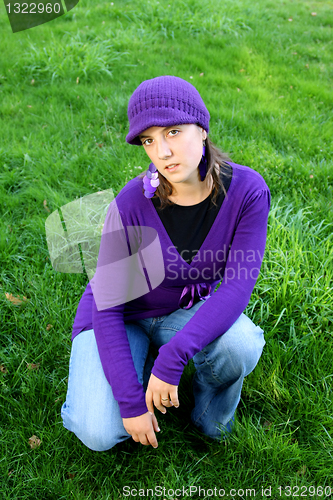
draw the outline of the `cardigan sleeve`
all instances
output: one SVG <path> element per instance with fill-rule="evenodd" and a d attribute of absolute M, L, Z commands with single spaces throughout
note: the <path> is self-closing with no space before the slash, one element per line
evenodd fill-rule
<path fill-rule="evenodd" d="M 133 360 L 124 322 L 124 308 L 126 300 L 126 290 L 131 289 L 128 282 L 132 277 L 133 266 L 128 265 L 132 253 L 127 231 L 127 223 L 124 214 L 120 213 L 115 202 L 110 207 L 104 225 L 96 272 L 90 283 L 94 296 L 92 306 L 92 322 L 100 358 L 104 373 L 111 386 L 113 394 L 119 405 L 122 417 L 133 417 L 141 415 L 147 412 L 144 390 L 138 379 Z"/>
<path fill-rule="evenodd" d="M 178 385 L 185 365 L 198 352 L 230 328 L 247 306 L 252 292 L 259 274 L 265 248 L 268 216 L 270 205 L 270 193 L 268 188 L 257 191 L 244 202 L 235 230 L 221 284 L 217 290 L 198 310 L 185 326 L 165 345 L 160 348 L 152 372 L 155 376 L 168 383 Z"/>

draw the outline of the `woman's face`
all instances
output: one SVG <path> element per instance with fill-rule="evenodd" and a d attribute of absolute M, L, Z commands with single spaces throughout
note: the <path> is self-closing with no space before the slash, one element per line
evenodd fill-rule
<path fill-rule="evenodd" d="M 200 180 L 198 172 L 198 166 L 202 156 L 203 146 L 203 142 L 207 136 L 207 132 L 196 124 L 186 124 L 167 127 L 152 127 L 142 132 L 139 137 L 147 154 L 158 170 L 171 184 L 176 184 L 182 182 L 196 185 Z"/>

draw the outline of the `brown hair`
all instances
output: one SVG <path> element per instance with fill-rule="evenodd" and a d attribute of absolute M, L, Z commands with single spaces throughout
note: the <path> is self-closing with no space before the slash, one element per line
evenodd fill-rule
<path fill-rule="evenodd" d="M 211 140 L 207 137 L 205 141 L 206 143 L 207 171 L 207 175 L 211 173 L 213 180 L 213 191 L 212 201 L 215 206 L 216 204 L 216 199 L 220 191 L 223 190 L 224 194 L 227 195 L 220 175 L 229 176 L 229 170 L 227 167 L 226 162 L 230 160 L 227 154 L 223 152 L 213 144 Z M 167 198 L 173 194 L 173 189 L 171 183 L 163 176 L 160 173 L 158 174 L 160 183 L 154 194 L 153 198 L 160 198 L 161 208 L 174 204 Z M 139 177 L 144 177 L 145 173 L 141 173 Z"/>

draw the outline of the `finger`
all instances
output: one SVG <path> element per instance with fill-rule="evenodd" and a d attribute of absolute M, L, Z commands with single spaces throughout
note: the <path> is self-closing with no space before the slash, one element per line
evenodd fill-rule
<path fill-rule="evenodd" d="M 140 442 L 140 440 L 137 434 L 132 434 L 132 439 L 136 442 Z"/>
<path fill-rule="evenodd" d="M 172 405 L 176 407 L 176 408 L 179 407 L 178 391 L 178 387 L 174 387 L 176 388 L 170 391 L 170 397 Z"/>
<path fill-rule="evenodd" d="M 148 444 L 149 444 L 153 446 L 153 448 L 157 448 L 158 446 L 158 442 L 154 431 L 152 429 L 147 435 Z"/>
<path fill-rule="evenodd" d="M 141 444 L 146 446 L 150 444 L 148 438 L 147 440 L 147 436 L 143 434 L 141 435 L 140 436 L 140 442 Z"/>
<path fill-rule="evenodd" d="M 153 427 L 156 432 L 160 432 L 160 430 L 156 416 L 153 413 L 152 417 L 152 421 Z"/>
<path fill-rule="evenodd" d="M 154 413 L 153 396 L 152 391 L 149 389 L 147 389 L 146 394 L 146 403 L 148 411 L 152 414 Z"/>
<path fill-rule="evenodd" d="M 154 395 L 154 404 L 157 409 L 162 413 L 164 414 L 166 413 L 166 409 L 162 404 L 161 400 L 161 396 L 159 393 Z"/>
<path fill-rule="evenodd" d="M 170 399 L 169 395 L 163 395 L 165 396 L 161 396 L 161 404 L 166 407 L 170 407 L 174 405 L 173 404 L 170 400 Z"/>

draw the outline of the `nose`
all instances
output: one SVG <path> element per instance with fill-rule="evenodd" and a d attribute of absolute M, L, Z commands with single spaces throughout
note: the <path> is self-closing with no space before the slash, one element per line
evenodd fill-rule
<path fill-rule="evenodd" d="M 172 154 L 172 153 L 169 147 L 168 143 L 164 138 L 160 138 L 160 140 L 157 140 L 157 154 L 159 159 L 162 160 L 169 158 Z"/>

